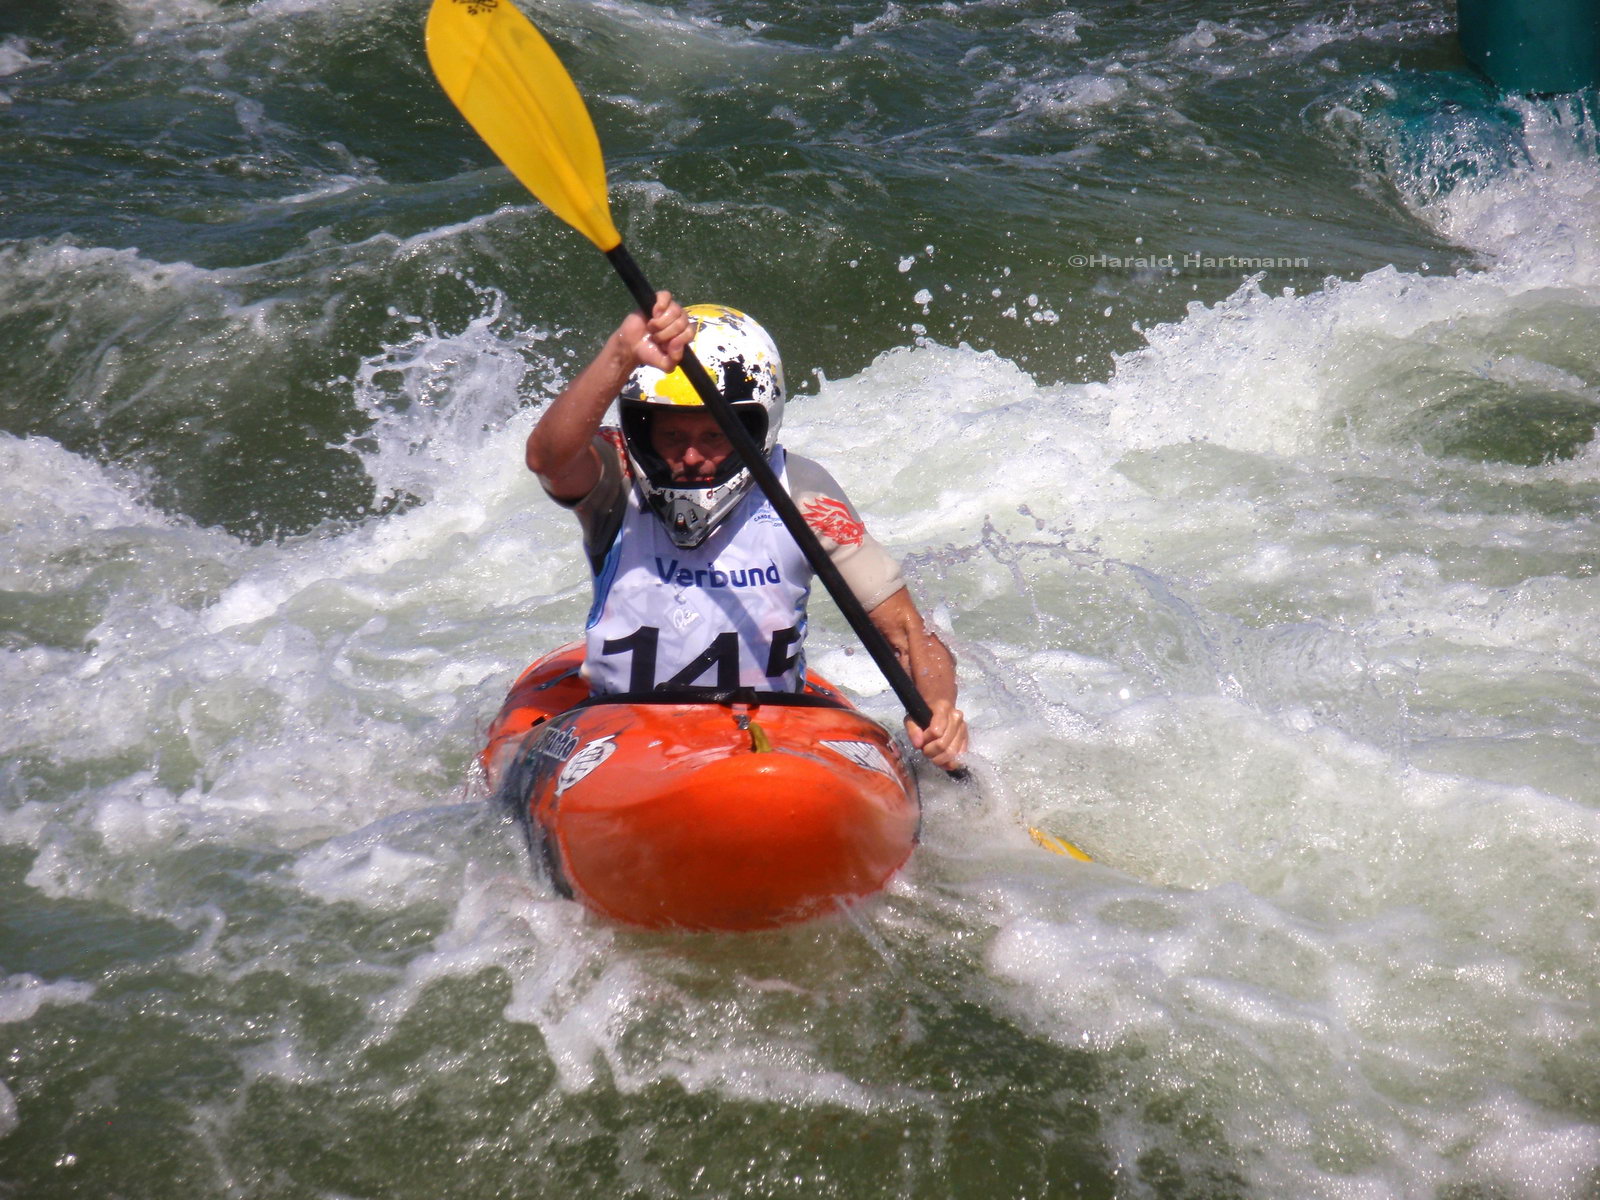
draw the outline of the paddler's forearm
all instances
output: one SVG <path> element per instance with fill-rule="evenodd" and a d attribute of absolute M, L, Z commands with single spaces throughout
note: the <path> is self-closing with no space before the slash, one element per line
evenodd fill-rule
<path fill-rule="evenodd" d="M 901 587 L 869 612 L 869 617 L 890 643 L 901 663 L 931 707 L 942 700 L 954 704 L 957 688 L 955 658 L 943 641 L 925 622 L 906 588 Z"/>
<path fill-rule="evenodd" d="M 957 685 L 955 657 L 938 635 L 924 625 L 920 635 L 914 633 L 908 643 L 909 672 L 930 708 L 931 718 L 926 728 L 919 728 L 907 717 L 907 731 L 913 742 L 932 763 L 948 772 L 960 770 L 970 741 L 964 713 L 956 706 Z"/>
<path fill-rule="evenodd" d="M 947 770 L 958 768 L 969 741 L 964 714 L 956 707 L 957 685 L 955 657 L 939 636 L 929 628 L 904 587 L 869 612 L 869 617 L 887 639 L 933 713 L 926 729 L 907 718 L 907 730 L 915 746 L 937 765 Z"/>
<path fill-rule="evenodd" d="M 668 373 L 676 367 L 692 337 L 692 329 L 683 308 L 665 291 L 657 293 L 655 306 L 648 320 L 639 313 L 629 313 L 584 371 L 551 403 L 528 437 L 524 460 L 554 498 L 571 501 L 585 496 L 599 479 L 600 465 L 591 445 L 607 410 L 635 369 L 646 364 Z"/>
<path fill-rule="evenodd" d="M 957 696 L 957 676 L 955 656 L 936 633 L 924 625 L 920 633 L 913 633 L 908 639 L 906 647 L 907 669 L 918 689 L 931 707 L 937 707 L 942 701 L 954 706 Z"/>
<path fill-rule="evenodd" d="M 624 328 L 613 333 L 598 355 L 547 408 L 526 440 L 525 461 L 551 495 L 561 499 L 575 499 L 587 493 L 598 476 L 599 468 L 591 444 L 609 407 L 638 363 L 637 357 L 624 342 Z"/>

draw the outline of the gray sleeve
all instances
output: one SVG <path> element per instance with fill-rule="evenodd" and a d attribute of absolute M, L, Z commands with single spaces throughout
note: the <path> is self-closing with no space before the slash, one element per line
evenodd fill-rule
<path fill-rule="evenodd" d="M 573 501 L 565 501 L 552 497 L 555 503 L 572 511 L 579 521 L 585 550 L 593 566 L 604 558 L 620 527 L 626 504 L 628 482 L 620 449 L 604 430 L 591 441 L 601 467 L 599 479 L 587 494 Z"/>
<path fill-rule="evenodd" d="M 861 517 L 840 486 L 825 469 L 813 461 L 790 453 L 785 460 L 791 496 L 856 598 L 868 612 L 905 586 L 899 562 L 867 531 Z"/>

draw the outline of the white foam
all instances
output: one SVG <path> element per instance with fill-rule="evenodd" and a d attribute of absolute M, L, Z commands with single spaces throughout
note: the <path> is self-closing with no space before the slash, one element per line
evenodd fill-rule
<path fill-rule="evenodd" d="M 0 77 L 8 76 L 49 60 L 33 56 L 35 48 L 28 40 L 15 35 L 0 39 Z"/>
<path fill-rule="evenodd" d="M 9 553 L 0 563 L 0 570 L 9 587 L 43 579 L 35 576 L 44 557 L 56 558 L 81 546 L 84 537 L 131 527 L 165 526 L 180 527 L 182 522 L 168 522 L 138 499 L 139 482 L 130 472 L 102 468 L 66 451 L 58 443 L 42 437 L 22 438 L 0 434 L 0 469 L 9 484 L 0 503 L 0 521 L 12 542 Z M 54 572 L 60 570 L 60 563 L 51 563 Z"/>
<path fill-rule="evenodd" d="M 468 842 L 467 832 L 485 817 L 483 805 L 476 799 L 467 807 L 418 809 L 375 821 L 351 833 L 332 838 L 297 857 L 292 874 L 302 890 L 327 902 L 350 901 L 380 911 L 397 910 L 428 902 L 454 906 L 462 884 L 458 851 Z"/>
<path fill-rule="evenodd" d="M 116 0 L 116 7 L 128 25 L 140 32 L 159 30 L 217 18 L 221 10 L 212 0 Z"/>
<path fill-rule="evenodd" d="M 534 503 L 538 492 L 518 462 L 519 431 L 473 429 L 505 470 L 474 473 L 489 493 L 465 493 L 335 537 L 249 547 L 223 534 L 172 521 L 138 502 L 136 481 L 101 469 L 41 439 L 0 441 L 12 479 L 10 587 L 61 586 L 60 562 L 78 559 L 105 581 L 101 610 L 81 649 L 36 647 L 4 658 L 7 752 L 28 755 L 44 748 L 67 760 L 126 757 L 160 764 L 88 791 L 50 816 L 29 805 L 7 814 L 7 836 L 42 848 L 29 881 L 53 895 L 96 895 L 97 871 L 71 848 L 79 831 L 92 831 L 113 855 L 132 855 L 207 840 L 265 839 L 288 847 L 450 794 L 463 781 L 453 766 L 430 779 L 414 765 L 440 751 L 462 763 L 510 674 L 535 650 L 540 606 L 562 600 L 527 602 L 540 543 L 566 543 L 563 514 Z M 95 546 L 120 546 L 140 569 L 96 566 Z M 575 587 L 566 621 L 581 621 L 581 561 L 562 562 Z M 430 640 L 453 627 L 450 650 L 429 649 Z M 42 689 L 53 697 L 49 706 L 24 701 Z"/>
<path fill-rule="evenodd" d="M 1061 10 L 1041 19 L 1024 21 L 1024 25 L 1044 40 L 1064 46 L 1081 43 L 1080 28 L 1093 26 L 1093 22 L 1070 10 Z"/>
<path fill-rule="evenodd" d="M 1508 1195 L 1524 1200 L 1580 1200 L 1591 1195 L 1595 1178 L 1600 1172 L 1600 1129 L 1589 1123 L 1555 1120 L 1524 1099 L 1504 1089 L 1495 1089 L 1488 1098 L 1473 1107 L 1468 1114 L 1479 1130 L 1467 1158 L 1475 1177 L 1490 1179 Z"/>
<path fill-rule="evenodd" d="M 1574 99 L 1539 102 L 1523 101 L 1518 105 L 1531 162 L 1508 171 L 1487 172 L 1478 185 L 1458 187 L 1437 204 L 1417 207 L 1424 219 L 1435 223 L 1450 240 L 1489 252 L 1512 269 L 1523 286 L 1578 288 L 1591 292 L 1600 284 L 1600 163 L 1595 158 L 1596 114 Z"/>
<path fill-rule="evenodd" d="M 1242 77 L 1279 67 L 1273 59 L 1308 57 L 1340 44 L 1371 42 L 1401 46 L 1454 28 L 1444 18 L 1428 13 L 1394 19 L 1391 11 L 1350 9 L 1336 16 L 1287 21 L 1273 19 L 1276 14 L 1253 13 L 1248 17 L 1219 22 L 1205 18 L 1168 45 L 1162 58 L 1171 65 L 1197 69 L 1220 78 Z"/>
<path fill-rule="evenodd" d="M 85 1003 L 95 992 L 93 985 L 67 980 L 47 982 L 28 974 L 0 978 L 0 1024 L 22 1022 L 32 1019 L 44 1005 Z"/>
<path fill-rule="evenodd" d="M 1104 73 L 1094 72 L 1079 73 L 1065 78 L 1025 84 L 1016 92 L 1016 101 L 1020 115 L 1044 118 L 1077 117 L 1100 109 L 1117 107 L 1129 98 L 1134 86 L 1124 74 L 1108 71 Z"/>
<path fill-rule="evenodd" d="M 138 37 L 164 33 L 175 28 L 204 24 L 212 31 L 230 28 L 249 30 L 263 22 L 304 13 L 328 14 L 330 8 L 355 17 L 365 10 L 381 7 L 383 0 L 338 0 L 335 5 L 323 0 L 256 0 L 242 12 L 235 7 L 212 0 L 113 0 L 125 26 Z"/>
<path fill-rule="evenodd" d="M 317 1084 L 327 1079 L 330 1073 L 328 1065 L 297 1037 L 285 1033 L 259 1045 L 244 1049 L 239 1055 L 237 1060 L 247 1082 L 245 1090 L 259 1079 L 279 1080 L 302 1086 Z"/>
<path fill-rule="evenodd" d="M 1513 973 L 1495 972 L 1495 959 L 1469 966 L 1469 949 L 1442 950 L 1436 929 L 1416 915 L 1345 925 L 1298 922 L 1235 887 L 1184 895 L 1126 886 L 1074 891 L 1072 908 L 1054 906 L 1043 920 L 1031 892 L 1011 892 L 1019 912 L 1003 925 L 989 952 L 990 970 L 1019 984 L 1018 1017 L 1063 1043 L 1092 1050 L 1117 1066 L 1121 1086 L 1177 1112 L 1220 1114 L 1230 1163 L 1247 1159 L 1253 1188 L 1265 1194 L 1402 1196 L 1433 1190 L 1452 1180 L 1489 1178 L 1515 1195 L 1579 1196 L 1594 1166 L 1595 1132 L 1485 1084 L 1511 1068 L 1503 1042 L 1525 1000 Z M 1162 1125 L 1114 1119 L 1112 1142 L 1126 1170 L 1158 1144 L 1180 1162 L 1203 1169 L 1207 1159 L 1193 1144 Z M 1464 1173 L 1451 1148 L 1464 1141 L 1479 1147 Z M 1465 1112 L 1447 1127 L 1439 1116 Z"/>

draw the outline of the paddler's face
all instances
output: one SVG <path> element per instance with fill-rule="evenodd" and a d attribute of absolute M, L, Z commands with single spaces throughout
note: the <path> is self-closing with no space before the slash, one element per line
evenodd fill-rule
<path fill-rule="evenodd" d="M 711 414 L 701 409 L 666 409 L 655 414 L 651 424 L 651 441 L 656 454 L 667 464 L 674 484 L 690 486 L 709 486 L 724 461 L 732 452 L 731 444 Z"/>

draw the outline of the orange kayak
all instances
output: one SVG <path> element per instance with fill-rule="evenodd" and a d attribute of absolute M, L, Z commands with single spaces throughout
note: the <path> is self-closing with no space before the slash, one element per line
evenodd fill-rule
<path fill-rule="evenodd" d="M 644 927 L 731 930 L 770 928 L 816 917 L 881 889 L 908 858 L 917 839 L 921 807 L 915 780 L 889 734 L 812 673 L 804 692 L 792 694 L 695 689 L 591 698 L 580 674 L 584 648 L 572 644 L 532 664 L 515 683 L 491 729 L 482 760 L 492 788 L 516 810 L 559 890 L 609 918 Z"/>

